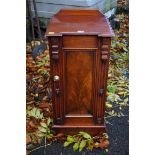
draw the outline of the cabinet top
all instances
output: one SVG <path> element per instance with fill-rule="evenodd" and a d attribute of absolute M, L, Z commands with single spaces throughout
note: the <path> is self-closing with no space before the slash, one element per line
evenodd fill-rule
<path fill-rule="evenodd" d="M 79 9 L 62 9 L 50 19 L 46 32 L 45 36 L 53 36 L 72 35 L 96 35 L 104 37 L 110 37 L 114 36 L 113 30 L 112 29 L 108 20 L 99 10 L 93 9 Z"/>

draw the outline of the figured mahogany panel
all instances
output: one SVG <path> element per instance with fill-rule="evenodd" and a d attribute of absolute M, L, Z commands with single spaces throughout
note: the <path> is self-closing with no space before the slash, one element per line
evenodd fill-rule
<path fill-rule="evenodd" d="M 66 51 L 66 96 L 66 114 L 87 114 L 92 113 L 92 90 L 93 70 L 93 52 L 83 51 Z"/>

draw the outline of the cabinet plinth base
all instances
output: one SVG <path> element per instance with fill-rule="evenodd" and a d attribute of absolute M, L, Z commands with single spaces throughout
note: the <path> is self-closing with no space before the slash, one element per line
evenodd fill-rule
<path fill-rule="evenodd" d="M 106 127 L 105 125 L 89 126 L 75 126 L 59 125 L 55 125 L 54 124 L 53 129 L 56 133 L 63 133 L 67 135 L 67 134 L 72 135 L 76 134 L 80 131 L 84 131 L 89 133 L 93 136 L 97 135 L 102 132 L 106 132 Z"/>
<path fill-rule="evenodd" d="M 75 118 L 68 118 L 64 119 L 66 120 L 63 125 L 53 125 L 53 130 L 57 133 L 62 133 L 71 135 L 76 134 L 80 131 L 84 131 L 89 133 L 94 136 L 102 132 L 106 132 L 106 128 L 105 124 L 98 124 L 94 123 L 94 122 L 91 117 L 89 118 L 83 118 L 79 119 Z"/>

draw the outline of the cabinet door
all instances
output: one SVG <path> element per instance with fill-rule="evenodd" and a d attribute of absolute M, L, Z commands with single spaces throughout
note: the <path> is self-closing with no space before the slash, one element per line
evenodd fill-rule
<path fill-rule="evenodd" d="M 94 75 L 93 77 L 94 71 L 94 56 L 95 52 L 89 51 L 65 51 L 65 108 L 65 114 L 68 115 L 84 115 L 91 114 L 92 116 L 93 112 L 93 87 Z"/>

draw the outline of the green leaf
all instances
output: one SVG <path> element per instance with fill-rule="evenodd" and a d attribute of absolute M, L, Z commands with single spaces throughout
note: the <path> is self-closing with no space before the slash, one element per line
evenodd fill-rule
<path fill-rule="evenodd" d="M 93 142 L 93 139 L 88 139 L 88 142 L 87 140 L 88 145 L 93 144 L 94 140 Z"/>
<path fill-rule="evenodd" d="M 44 137 L 46 135 L 43 133 L 38 133 L 39 138 L 40 137 Z"/>
<path fill-rule="evenodd" d="M 35 114 L 38 119 L 40 115 L 40 110 L 38 109 L 36 109 L 36 114 Z"/>
<path fill-rule="evenodd" d="M 87 148 L 92 151 L 94 146 L 91 144 L 90 145 L 89 144 Z"/>
<path fill-rule="evenodd" d="M 67 141 L 64 143 L 64 147 L 66 147 L 70 145 L 72 143 Z"/>
<path fill-rule="evenodd" d="M 83 139 L 80 143 L 79 147 L 79 151 L 82 151 L 83 149 L 86 145 L 86 141 L 84 140 Z"/>
<path fill-rule="evenodd" d="M 31 116 L 35 117 L 36 111 L 38 109 L 34 108 L 31 110 Z"/>
<path fill-rule="evenodd" d="M 38 127 L 39 131 L 44 132 L 42 133 L 46 133 L 48 131 L 46 129 L 42 127 Z"/>
<path fill-rule="evenodd" d="M 123 50 L 127 52 L 128 50 L 124 45 Z"/>
<path fill-rule="evenodd" d="M 47 128 L 47 124 L 46 124 L 42 122 L 40 123 L 42 127 Z"/>
<path fill-rule="evenodd" d="M 124 102 L 127 103 L 128 102 L 128 98 L 124 99 Z"/>
<path fill-rule="evenodd" d="M 112 104 L 106 103 L 106 108 L 111 109 L 113 108 L 113 105 Z"/>
<path fill-rule="evenodd" d="M 73 137 L 69 135 L 67 138 L 67 141 L 70 142 L 74 142 L 74 137 Z"/>
<path fill-rule="evenodd" d="M 51 132 L 51 130 L 47 127 L 46 129 L 48 134 L 52 133 Z"/>
<path fill-rule="evenodd" d="M 39 117 L 41 120 L 43 117 L 43 113 L 41 113 Z"/>
<path fill-rule="evenodd" d="M 78 142 L 73 145 L 73 149 L 74 151 L 78 150 L 79 146 L 79 142 Z"/>
<path fill-rule="evenodd" d="M 83 137 L 87 139 L 91 139 L 91 137 L 88 133 L 81 131 L 78 133 L 83 136 Z"/>
<path fill-rule="evenodd" d="M 112 102 L 116 101 L 114 102 L 121 101 L 120 97 L 118 96 L 120 95 L 115 94 L 111 94 L 110 92 L 107 98 L 108 101 Z"/>
<path fill-rule="evenodd" d="M 50 134 L 47 135 L 47 138 L 50 138 L 54 135 L 50 133 Z"/>
<path fill-rule="evenodd" d="M 116 92 L 117 86 L 115 85 L 111 85 L 113 84 L 107 86 L 109 87 L 107 88 L 109 93 L 111 93 L 115 94 Z"/>
<path fill-rule="evenodd" d="M 28 111 L 27 113 L 30 117 L 31 115 L 31 111 Z"/>
<path fill-rule="evenodd" d="M 50 125 L 51 121 L 50 117 L 49 119 L 48 117 L 47 124 L 48 125 Z"/>

